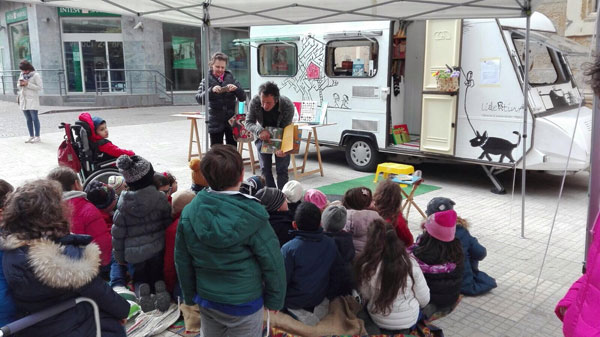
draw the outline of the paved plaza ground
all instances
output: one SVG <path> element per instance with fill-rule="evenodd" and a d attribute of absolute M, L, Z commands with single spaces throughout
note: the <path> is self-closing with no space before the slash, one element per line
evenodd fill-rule
<path fill-rule="evenodd" d="M 441 189 L 416 197 L 416 202 L 424 207 L 431 198 L 438 196 L 449 197 L 455 201 L 457 213 L 470 221 L 472 234 L 487 248 L 488 255 L 479 268 L 497 279 L 498 287 L 486 295 L 473 298 L 464 298 L 456 310 L 448 316 L 436 322 L 448 336 L 562 336 L 560 321 L 553 315 L 554 306 L 580 274 L 583 258 L 588 200 L 587 194 L 589 174 L 585 172 L 567 177 L 546 259 L 537 288 L 536 285 L 554 216 L 562 177 L 539 172 L 528 172 L 527 179 L 525 226 L 525 238 L 521 238 L 521 216 L 520 171 L 517 175 L 516 193 L 511 196 L 512 172 L 505 172 L 500 178 L 509 192 L 503 196 L 490 193 L 491 185 L 480 167 L 472 165 L 422 164 L 415 168 L 422 170 L 425 183 L 441 187 Z M 198 110 L 198 106 L 186 107 L 169 107 L 137 108 L 93 111 L 92 114 L 101 116 L 107 120 L 112 142 L 123 148 L 132 149 L 138 154 L 150 160 L 157 171 L 169 170 L 178 178 L 180 189 L 189 186 L 191 179 L 187 163 L 187 147 L 189 136 L 189 125 L 187 120 L 169 116 L 173 113 Z M 40 116 L 42 127 L 42 142 L 38 144 L 24 144 L 27 135 L 25 119 L 15 103 L 0 102 L 0 177 L 17 186 L 27 180 L 43 177 L 56 165 L 56 150 L 64 134 L 56 128 L 61 121 L 75 122 L 78 112 L 44 114 Z M 351 170 L 346 163 L 342 151 L 327 148 L 322 150 L 326 176 L 313 175 L 302 179 L 301 182 L 307 189 L 360 177 L 367 174 Z M 421 217 L 417 212 L 411 211 L 408 224 L 415 237 L 420 231 Z M 309 165 L 316 166 L 316 157 L 311 153 Z"/>

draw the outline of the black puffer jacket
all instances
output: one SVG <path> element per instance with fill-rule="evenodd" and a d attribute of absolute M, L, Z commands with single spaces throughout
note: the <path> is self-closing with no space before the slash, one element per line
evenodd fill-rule
<path fill-rule="evenodd" d="M 98 268 L 100 264 L 100 251 L 97 245 L 91 243 L 92 237 L 85 235 L 68 235 L 57 241 L 43 240 L 23 241 L 10 235 L 0 239 L 0 249 L 4 250 L 3 259 L 3 271 L 16 306 L 17 319 L 77 297 L 87 297 L 95 301 L 100 310 L 100 322 L 103 337 L 125 337 L 126 333 L 119 321 L 129 315 L 129 303 L 113 291 L 108 284 L 98 277 Z M 66 337 L 95 336 L 96 327 L 92 307 L 87 303 L 80 303 L 74 307 L 21 331 L 17 336 L 38 337 Z"/>
<path fill-rule="evenodd" d="M 114 222 L 111 230 L 113 251 L 115 260 L 121 263 L 138 263 L 147 260 L 164 249 L 165 231 L 172 221 L 171 214 L 171 208 L 165 195 L 157 190 L 155 186 L 151 185 L 139 190 L 122 192 L 113 218 Z"/>
<path fill-rule="evenodd" d="M 212 71 L 210 71 L 209 80 L 209 88 L 208 131 L 210 133 L 217 133 L 223 131 L 228 120 L 236 114 L 236 97 L 238 101 L 245 101 L 246 97 L 245 93 L 240 84 L 229 71 L 225 71 L 223 82 L 221 82 L 214 76 Z M 212 91 L 213 87 L 217 85 L 223 87 L 227 86 L 229 84 L 233 84 L 238 88 L 234 92 L 230 92 L 217 94 Z M 203 104 L 205 97 L 205 78 L 200 84 L 195 98 L 199 104 Z"/>

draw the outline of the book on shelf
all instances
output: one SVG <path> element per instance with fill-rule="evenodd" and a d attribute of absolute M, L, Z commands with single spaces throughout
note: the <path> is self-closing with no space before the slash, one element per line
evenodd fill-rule
<path fill-rule="evenodd" d="M 261 153 L 274 153 L 280 150 L 287 154 L 295 154 L 299 152 L 300 142 L 300 136 L 298 126 L 293 124 L 290 124 L 284 128 L 272 127 L 264 127 L 269 132 L 271 136 L 268 142 L 263 141 L 260 150 Z"/>

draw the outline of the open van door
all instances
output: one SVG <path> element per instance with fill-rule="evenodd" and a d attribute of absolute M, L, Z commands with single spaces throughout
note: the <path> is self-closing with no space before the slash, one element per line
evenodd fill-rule
<path fill-rule="evenodd" d="M 462 24 L 461 20 L 428 20 L 426 24 L 426 42 L 424 62 L 424 71 L 421 132 L 420 151 L 442 154 L 454 155 L 456 126 L 457 92 L 438 92 L 436 78 L 431 75 L 438 71 L 445 71 L 448 65 L 452 67 L 459 65 Z"/>

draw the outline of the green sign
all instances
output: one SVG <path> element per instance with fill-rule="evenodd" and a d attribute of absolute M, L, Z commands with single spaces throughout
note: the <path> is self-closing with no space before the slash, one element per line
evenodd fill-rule
<path fill-rule="evenodd" d="M 6 12 L 6 23 L 9 24 L 21 21 L 27 20 L 27 7 L 23 7 L 16 10 Z"/>
<path fill-rule="evenodd" d="M 116 14 L 101 12 L 90 10 L 84 9 L 68 8 L 62 7 L 58 7 L 58 15 L 68 17 L 83 17 L 81 16 L 88 17 L 120 17 L 120 15 Z"/>
<path fill-rule="evenodd" d="M 191 37 L 184 37 L 172 36 L 173 60 L 173 69 L 197 69 L 196 59 L 195 54 L 195 38 Z"/>

